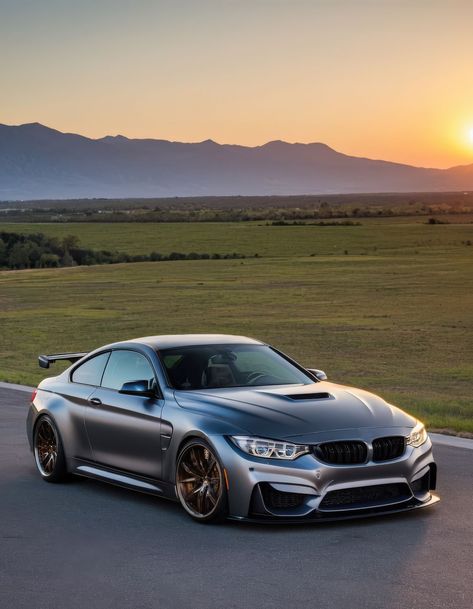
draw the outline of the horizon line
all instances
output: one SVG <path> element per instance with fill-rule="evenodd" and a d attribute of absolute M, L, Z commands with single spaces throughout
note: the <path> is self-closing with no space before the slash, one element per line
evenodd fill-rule
<path fill-rule="evenodd" d="M 24 123 L 12 124 L 0 123 L 0 127 L 14 128 L 29 127 L 36 126 L 65 135 L 71 135 L 84 138 L 95 142 L 99 142 L 108 139 L 121 139 L 129 141 L 152 141 L 188 145 L 211 144 L 222 147 L 236 147 L 250 149 L 254 149 L 263 148 L 272 144 L 282 144 L 290 146 L 322 146 L 336 153 L 347 157 L 388 163 L 406 167 L 429 170 L 446 171 L 453 169 L 472 166 L 473 163 L 468 163 L 446 167 L 436 167 L 420 165 L 415 165 L 404 162 L 392 161 L 381 158 L 375 158 L 344 153 L 323 142 L 318 141 L 306 142 L 290 142 L 286 140 L 276 139 L 254 146 L 235 143 L 224 143 L 218 142 L 210 138 L 199 141 L 190 141 L 172 140 L 161 138 L 151 137 L 137 138 L 131 137 L 118 133 L 115 135 L 108 134 L 101 137 L 92 137 L 75 132 L 63 131 L 36 121 Z"/>

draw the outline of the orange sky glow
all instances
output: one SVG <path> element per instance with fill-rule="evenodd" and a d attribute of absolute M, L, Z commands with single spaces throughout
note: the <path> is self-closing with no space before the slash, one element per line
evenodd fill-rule
<path fill-rule="evenodd" d="M 46 0 L 41 2 L 0 0 L 0 69 L 2 77 L 0 123 L 15 124 L 38 121 L 54 128 L 94 137 L 110 134 L 197 142 L 209 138 L 221 142 L 256 146 L 277 138 L 292 142 L 323 142 L 344 153 L 426 166 L 445 167 L 473 162 L 473 2 L 462 0 L 212 0 L 192 1 L 106 0 L 77 2 Z"/>

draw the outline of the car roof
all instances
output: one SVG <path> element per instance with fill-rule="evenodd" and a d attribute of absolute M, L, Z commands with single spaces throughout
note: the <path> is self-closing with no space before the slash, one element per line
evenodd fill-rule
<path fill-rule="evenodd" d="M 242 336 L 221 334 L 178 334 L 174 335 L 162 335 L 143 337 L 117 343 L 111 346 L 125 345 L 133 343 L 138 343 L 146 345 L 156 350 L 188 346 L 192 346 L 220 344 L 265 344 L 260 341 L 250 338 Z"/>

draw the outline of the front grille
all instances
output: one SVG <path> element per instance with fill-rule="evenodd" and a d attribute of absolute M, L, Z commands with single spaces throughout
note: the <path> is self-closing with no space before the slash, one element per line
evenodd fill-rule
<path fill-rule="evenodd" d="M 314 454 L 318 460 L 331 464 L 343 465 L 364 463 L 367 458 L 367 446 L 364 442 L 358 441 L 339 441 L 335 442 L 325 442 L 314 447 Z"/>
<path fill-rule="evenodd" d="M 373 451 L 373 461 L 378 462 L 390 460 L 398 458 L 404 453 L 405 447 L 405 438 L 402 436 L 393 436 L 391 437 L 385 437 L 376 439 L 372 441 Z"/>
<path fill-rule="evenodd" d="M 269 510 L 276 509 L 296 508 L 302 505 L 305 496 L 300 494 L 277 491 L 268 484 L 261 484 L 261 490 L 264 502 L 266 506 Z"/>
<path fill-rule="evenodd" d="M 392 484 L 378 485 L 363 487 L 358 487 L 331 491 L 326 494 L 319 507 L 319 509 L 335 510 L 340 509 L 359 509 L 363 507 L 370 507 L 374 505 L 382 505 L 386 503 L 398 502 L 406 500 L 411 497 L 411 493 L 407 484 L 403 483 L 394 483 Z"/>

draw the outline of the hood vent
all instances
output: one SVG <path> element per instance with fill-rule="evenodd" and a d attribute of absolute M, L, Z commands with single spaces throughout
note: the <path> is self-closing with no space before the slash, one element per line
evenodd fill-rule
<path fill-rule="evenodd" d="M 301 400 L 305 401 L 310 400 L 315 400 L 328 399 L 332 397 L 330 393 L 324 392 L 319 392 L 317 393 L 305 393 L 286 395 L 287 398 L 294 400 Z"/>

